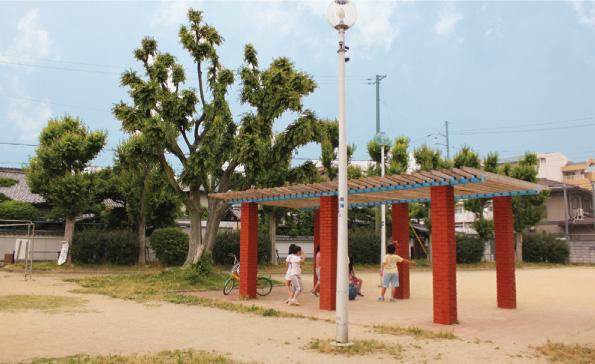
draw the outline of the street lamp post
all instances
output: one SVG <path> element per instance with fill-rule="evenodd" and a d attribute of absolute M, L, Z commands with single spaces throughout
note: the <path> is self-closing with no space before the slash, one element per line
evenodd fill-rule
<path fill-rule="evenodd" d="M 357 16 L 355 6 L 350 0 L 332 0 L 327 10 L 327 18 L 332 27 L 338 31 L 339 37 L 339 114 L 339 140 L 338 157 L 339 161 L 338 182 L 338 232 L 337 265 L 336 304 L 336 344 L 348 344 L 348 233 L 347 228 L 348 206 L 347 167 L 347 147 L 345 105 L 345 65 L 346 59 L 345 54 L 348 48 L 345 44 L 345 32 L 355 23 Z"/>
<path fill-rule="evenodd" d="M 390 144 L 390 140 L 388 136 L 383 132 L 378 132 L 374 138 L 373 141 L 380 146 L 381 150 L 381 177 L 385 177 L 385 148 Z M 381 265 L 384 260 L 386 252 L 386 205 L 382 203 L 381 208 L 381 238 L 380 251 Z"/>

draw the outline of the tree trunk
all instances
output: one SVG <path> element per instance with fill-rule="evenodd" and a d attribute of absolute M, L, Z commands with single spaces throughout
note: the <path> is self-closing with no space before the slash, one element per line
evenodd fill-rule
<path fill-rule="evenodd" d="M 269 228 L 270 250 L 270 262 L 273 266 L 278 264 L 277 258 L 276 245 L 276 230 L 277 226 L 276 217 L 274 213 L 275 212 L 269 212 Z"/>
<path fill-rule="evenodd" d="M 72 261 L 71 255 L 72 245 L 72 241 L 75 225 L 75 219 L 73 218 L 68 218 L 68 216 L 65 220 L 65 224 L 64 239 L 68 244 L 69 247 L 67 257 L 67 264 L 71 265 Z"/>
<path fill-rule="evenodd" d="M 204 246 L 206 252 L 211 252 L 214 246 L 216 239 L 220 223 L 224 215 L 228 208 L 228 205 L 224 202 L 220 200 L 209 200 L 208 217 L 207 225 L 204 240 Z"/>
<path fill-rule="evenodd" d="M 148 191 L 149 173 L 148 169 L 145 165 L 144 172 L 143 189 L 141 190 L 139 212 L 138 218 L 137 229 L 139 246 L 138 265 L 145 265 L 146 263 L 145 252 L 146 254 L 146 218 L 145 214 L 146 204 L 146 195 Z"/>
<path fill-rule="evenodd" d="M 204 249 L 202 235 L 202 210 L 200 200 L 200 191 L 198 187 L 192 187 L 190 191 L 188 200 L 186 206 L 190 219 L 190 223 L 191 227 L 190 232 L 189 239 L 188 254 L 184 266 L 195 264 L 202 255 Z"/>
<path fill-rule="evenodd" d="M 523 246 L 523 234 L 518 232 L 516 234 L 516 242 L 517 240 L 516 247 L 516 261 L 518 262 L 522 262 L 523 260 L 523 254 L 522 250 Z"/>
<path fill-rule="evenodd" d="M 142 266 L 146 264 L 146 259 L 145 255 L 146 249 L 146 226 L 145 217 L 142 213 L 138 223 L 138 237 L 139 247 L 138 264 Z"/>

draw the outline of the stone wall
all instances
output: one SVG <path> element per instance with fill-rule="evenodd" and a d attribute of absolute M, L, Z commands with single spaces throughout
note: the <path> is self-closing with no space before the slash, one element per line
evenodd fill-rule
<path fill-rule="evenodd" d="M 569 261 L 570 263 L 591 264 L 595 264 L 595 241 L 569 241 L 568 245 L 570 250 Z"/>

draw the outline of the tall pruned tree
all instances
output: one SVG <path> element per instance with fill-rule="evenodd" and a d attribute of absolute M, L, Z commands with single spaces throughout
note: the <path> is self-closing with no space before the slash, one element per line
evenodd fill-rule
<path fill-rule="evenodd" d="M 108 196 L 123 204 L 131 226 L 137 230 L 139 249 L 138 264 L 145 265 L 146 236 L 148 228 L 153 228 L 153 221 L 157 216 L 161 220 L 168 220 L 172 223 L 179 209 L 179 198 L 168 184 L 167 179 L 161 167 L 153 145 L 145 135 L 140 134 L 132 136 L 118 146 L 113 170 L 110 177 L 110 186 L 115 195 L 121 197 Z"/>
<path fill-rule="evenodd" d="M 51 206 L 54 214 L 64 217 L 65 221 L 64 239 L 71 247 L 76 218 L 96 205 L 98 201 L 96 187 L 95 174 L 88 170 L 90 161 L 94 159 L 105 145 L 107 134 L 103 131 L 91 131 L 76 117 L 65 115 L 64 117 L 49 120 L 47 125 L 42 131 L 39 137 L 39 145 L 36 149 L 36 154 L 30 161 L 26 170 L 28 183 L 32 192 L 42 195 Z M 68 254 L 68 263 L 72 262 L 69 254 Z"/>
<path fill-rule="evenodd" d="M 253 109 L 243 115 L 239 136 L 245 141 L 240 145 L 239 156 L 245 168 L 246 183 L 261 188 L 282 186 L 287 184 L 315 182 L 320 179 L 316 166 L 311 162 L 306 162 L 300 165 L 292 165 L 292 159 L 296 149 L 315 141 L 323 146 L 323 151 L 333 149 L 331 130 L 335 129 L 336 122 L 319 120 L 312 111 L 303 109 L 303 98 L 313 92 L 316 86 L 315 82 L 308 74 L 295 70 L 293 63 L 288 59 L 283 57 L 275 59 L 266 69 L 261 70 L 258 63 L 257 52 L 253 46 L 249 44 L 244 49 L 244 65 L 240 68 L 241 84 L 241 101 Z M 283 213 L 283 209 L 265 207 L 269 226 L 271 263 L 276 264 L 276 239 L 277 217 Z M 274 124 L 286 111 L 297 114 L 296 119 L 287 126 L 285 130 L 279 133 L 274 133 L 273 128 Z"/>
<path fill-rule="evenodd" d="M 315 84 L 307 74 L 295 70 L 287 58 L 275 59 L 266 71 L 259 71 L 256 52 L 252 46 L 247 46 L 244 55 L 245 63 L 240 72 L 242 80 L 241 101 L 254 109 L 243 115 L 238 123 L 234 121 L 227 99 L 228 90 L 234 82 L 234 73 L 222 65 L 217 50 L 224 40 L 217 30 L 203 22 L 203 12 L 192 9 L 188 10 L 188 24 L 180 26 L 179 41 L 192 57 L 196 67 L 194 83 L 197 88 L 187 87 L 186 72 L 173 56 L 158 50 L 157 41 L 146 37 L 133 55 L 143 65 L 144 75 L 131 70 L 125 72 L 121 78 L 121 84 L 129 89 L 131 103 L 119 102 L 114 108 L 114 113 L 127 132 L 144 134 L 156 148 L 159 160 L 171 186 L 183 201 L 190 216 L 191 224 L 190 242 L 186 265 L 196 263 L 204 252 L 212 249 L 221 219 L 228 208 L 225 202 L 209 198 L 206 206 L 201 205 L 201 196 L 210 193 L 246 189 L 257 177 L 256 170 L 266 162 L 262 157 L 273 137 L 273 122 L 287 111 L 297 112 L 301 121 L 286 130 L 287 139 L 300 134 L 303 127 L 315 122 L 313 113 L 302 112 L 301 98 L 314 90 Z M 291 153 L 293 140 L 289 140 L 275 149 L 275 153 Z M 207 217 L 206 231 L 202 234 L 202 218 L 205 208 Z M 181 174 L 175 175 L 172 158 L 181 166 Z M 327 147 L 323 151 L 323 155 L 333 151 Z M 245 174 L 236 172 L 241 165 Z"/>

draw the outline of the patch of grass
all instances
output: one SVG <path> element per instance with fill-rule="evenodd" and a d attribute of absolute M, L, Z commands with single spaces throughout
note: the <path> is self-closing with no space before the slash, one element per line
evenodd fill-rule
<path fill-rule="evenodd" d="M 394 335 L 401 336 L 412 336 L 417 339 L 445 339 L 449 340 L 456 339 L 458 338 L 452 332 L 448 331 L 442 331 L 437 332 L 423 329 L 416 327 L 408 327 L 404 328 L 399 326 L 391 325 L 374 325 L 373 330 L 378 333 Z"/>
<path fill-rule="evenodd" d="M 111 364 L 115 363 L 122 364 L 141 364 L 145 363 L 164 364 L 184 363 L 187 364 L 240 364 L 240 362 L 233 360 L 221 355 L 204 351 L 185 350 L 181 351 L 165 351 L 155 354 L 133 355 L 125 356 L 119 355 L 97 356 L 90 356 L 80 354 L 66 357 L 56 358 L 39 358 L 20 363 L 41 364 Z"/>
<path fill-rule="evenodd" d="M 42 295 L 8 295 L 4 296 L 0 296 L 0 312 L 5 311 L 33 310 L 52 311 L 79 307 L 84 305 L 87 301 L 83 299 L 75 297 Z"/>
<path fill-rule="evenodd" d="M 548 341 L 545 345 L 540 346 L 536 348 L 536 352 L 541 355 L 546 357 L 551 363 L 582 364 L 595 363 L 595 347 L 580 345 L 568 345 L 560 343 L 556 343 Z"/>
<path fill-rule="evenodd" d="M 54 261 L 35 261 L 33 264 L 33 270 L 37 272 L 50 272 L 54 273 L 65 272 L 74 273 L 97 272 L 103 272 L 107 273 L 112 272 L 118 273 L 129 272 L 154 272 L 164 269 L 158 264 L 149 264 L 144 266 L 134 265 L 129 266 L 127 265 L 99 264 L 84 264 L 74 263 L 70 265 L 65 264 L 60 266 Z M 13 264 L 4 266 L 4 269 L 8 271 L 19 271 L 24 270 L 24 262 L 18 262 Z"/>
<path fill-rule="evenodd" d="M 270 317 L 305 318 L 311 318 L 300 314 L 288 313 L 269 308 L 265 308 L 254 305 L 247 305 L 185 294 L 185 292 L 195 290 L 220 290 L 228 275 L 216 272 L 206 275 L 202 275 L 191 269 L 176 268 L 157 273 L 105 276 L 65 279 L 65 281 L 78 283 L 82 288 L 71 290 L 75 293 L 88 294 L 101 294 L 116 298 L 131 300 L 141 303 L 153 301 L 163 301 L 172 303 L 208 307 L 241 313 L 247 313 Z"/>
<path fill-rule="evenodd" d="M 161 272 L 153 273 L 144 273 L 120 275 L 99 276 L 93 277 L 64 279 L 65 281 L 77 283 L 84 288 L 73 291 L 77 293 L 92 293 L 108 295 L 110 297 L 134 300 L 138 302 L 144 302 L 154 300 L 164 300 L 171 295 L 185 291 L 206 290 L 217 290 L 222 288 L 227 275 L 218 272 L 214 272 L 206 275 L 202 275 L 192 269 L 173 268 Z"/>
<path fill-rule="evenodd" d="M 308 345 L 307 348 L 327 354 L 337 354 L 349 356 L 357 355 L 359 356 L 384 354 L 392 356 L 396 359 L 401 359 L 403 347 L 396 344 L 389 345 L 383 342 L 375 340 L 353 340 L 348 346 L 337 346 L 333 340 L 328 340 L 312 339 Z"/>

